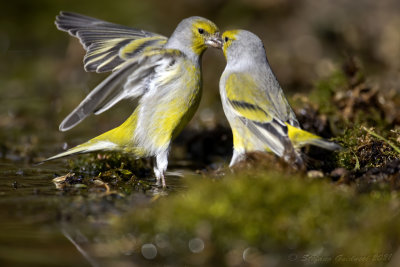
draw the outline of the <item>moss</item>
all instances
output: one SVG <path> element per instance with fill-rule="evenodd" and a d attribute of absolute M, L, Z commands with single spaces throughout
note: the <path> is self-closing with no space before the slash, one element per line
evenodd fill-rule
<path fill-rule="evenodd" d="M 385 88 L 372 87 L 366 80 L 357 60 L 350 58 L 341 69 L 336 71 L 329 77 L 316 83 L 308 98 L 298 95 L 295 102 L 295 110 L 302 127 L 306 130 L 337 142 L 342 145 L 342 150 L 331 154 L 319 150 L 311 149 L 305 150 L 307 157 L 318 164 L 313 164 L 312 168 L 322 171 L 333 180 L 352 185 L 360 192 L 370 192 L 376 190 L 398 190 L 399 170 L 394 166 L 400 158 L 399 149 L 400 140 L 398 128 L 400 113 L 397 107 L 400 100 L 400 94 L 392 90 L 385 90 Z"/>
<path fill-rule="evenodd" d="M 333 73 L 326 79 L 317 82 L 310 94 L 309 98 L 311 102 L 317 104 L 321 113 L 326 114 L 332 114 L 337 113 L 337 108 L 332 101 L 333 97 L 337 91 L 341 91 L 345 89 L 347 85 L 347 78 L 344 72 L 340 70 L 338 70 Z"/>
<path fill-rule="evenodd" d="M 228 175 L 222 179 L 187 178 L 188 190 L 183 193 L 160 199 L 150 206 L 130 212 L 117 220 L 114 226 L 119 232 L 135 237 L 138 254 L 140 249 L 140 244 L 149 243 L 156 243 L 161 234 L 168 243 L 168 249 L 162 246 L 157 247 L 160 254 L 159 260 L 167 262 L 172 260 L 176 264 L 194 264 L 197 254 L 188 249 L 189 241 L 198 238 L 204 243 L 204 249 L 200 253 L 203 265 L 218 264 L 227 265 L 238 260 L 234 258 L 239 250 L 240 263 L 246 249 L 251 248 L 256 255 L 251 259 L 256 266 L 265 266 L 272 257 L 282 265 L 295 265 L 302 264 L 301 259 L 304 255 L 335 257 L 339 255 L 354 256 L 373 255 L 379 253 L 391 253 L 397 248 L 393 245 L 399 241 L 400 232 L 396 226 L 400 221 L 400 215 L 397 211 L 400 203 L 397 193 L 383 192 L 375 192 L 370 194 L 358 195 L 349 187 L 333 186 L 326 180 L 314 180 L 306 178 L 302 175 L 262 168 L 253 168 L 244 172 Z M 287 257 L 296 253 L 296 260 L 291 262 Z M 366 266 L 356 262 L 354 266 Z M 328 263 L 335 265 L 334 259 Z M 374 265 L 371 259 L 370 266 Z"/>
<path fill-rule="evenodd" d="M 98 191 L 99 187 L 107 193 L 117 189 L 118 193 L 129 194 L 133 191 L 143 191 L 150 190 L 153 185 L 153 176 L 149 163 L 144 159 L 136 159 L 128 155 L 117 153 L 103 153 L 99 154 L 95 153 L 74 158 L 69 161 L 72 172 L 64 176 L 59 182 L 59 189 L 66 191 L 74 191 L 88 188 L 92 191 Z M 76 186 L 78 185 L 86 185 L 84 186 Z"/>
<path fill-rule="evenodd" d="M 308 97 L 297 95 L 294 99 L 293 103 L 300 122 L 306 130 L 310 130 L 325 137 L 337 136 L 343 134 L 346 129 L 351 128 L 357 125 L 365 125 L 368 127 L 374 127 L 381 131 L 389 131 L 399 124 L 399 120 L 400 114 L 397 107 L 400 102 L 400 94 L 393 90 L 385 90 L 386 88 L 373 87 L 365 80 L 365 76 L 363 70 L 355 58 L 349 58 L 340 69 L 333 72 L 328 78 L 318 81 L 312 89 Z"/>
<path fill-rule="evenodd" d="M 374 130 L 365 128 L 365 127 L 358 125 L 354 127 L 347 129 L 343 135 L 334 139 L 342 145 L 343 149 L 337 153 L 337 160 L 338 166 L 343 167 L 349 170 L 354 170 L 362 168 L 373 168 L 385 166 L 387 163 L 400 158 L 400 154 L 396 151 L 394 144 L 400 135 L 395 131 L 382 133 L 389 139 L 378 138 L 375 134 L 373 136 Z M 389 141 L 388 139 L 392 140 L 394 141 Z"/>

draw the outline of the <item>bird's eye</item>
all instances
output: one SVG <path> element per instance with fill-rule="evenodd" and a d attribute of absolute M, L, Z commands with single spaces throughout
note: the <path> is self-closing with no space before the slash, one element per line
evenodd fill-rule
<path fill-rule="evenodd" d="M 202 34 L 204 33 L 204 29 L 200 28 L 199 27 L 198 31 L 201 35 Z"/>
<path fill-rule="evenodd" d="M 225 37 L 225 42 L 228 42 L 229 40 L 229 38 L 227 37 Z"/>

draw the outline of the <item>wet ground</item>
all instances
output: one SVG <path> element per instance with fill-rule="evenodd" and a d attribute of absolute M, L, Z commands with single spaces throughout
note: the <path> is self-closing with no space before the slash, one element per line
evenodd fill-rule
<path fill-rule="evenodd" d="M 81 258 L 75 247 L 66 239 L 62 232 L 60 217 L 63 204 L 67 204 L 70 197 L 61 195 L 51 182 L 51 180 L 54 175 L 55 171 L 66 171 L 60 164 L 52 164 L 44 168 L 39 168 L 23 163 L 18 164 L 10 160 L 2 159 L 0 164 L 1 168 L 1 184 L 0 193 L 1 219 L 0 224 L 2 230 L 0 234 L 1 246 L 0 253 L 1 262 L 3 266 L 22 266 L 31 265 L 53 266 L 60 263 L 64 266 L 70 266 L 75 264 L 82 265 L 87 265 L 87 262 Z"/>
<path fill-rule="evenodd" d="M 141 181 L 145 186 L 136 185 L 131 187 L 132 192 L 126 193 L 120 190 L 111 192 L 103 185 L 96 186 L 88 184 L 79 183 L 79 179 L 74 180 L 67 188 L 58 189 L 52 179 L 62 174 L 68 174 L 70 170 L 65 167 L 65 162 L 55 162 L 37 166 L 27 163 L 17 163 L 11 160 L 1 159 L 0 164 L 0 218 L 0 226 L 2 230 L 0 234 L 0 262 L 2 266 L 70 266 L 74 265 L 83 266 L 97 266 L 101 261 L 93 259 L 84 252 L 80 252 L 80 247 L 88 243 L 89 234 L 97 236 L 91 227 L 95 227 L 99 232 L 103 230 L 101 218 L 105 218 L 111 213 L 118 215 L 128 208 L 134 208 L 138 203 L 133 199 L 139 199 L 141 203 L 149 203 L 152 198 L 182 189 L 181 178 L 169 174 L 168 183 L 168 190 L 165 192 L 156 185 L 155 180 L 151 178 Z M 180 173 L 184 173 L 184 170 L 180 169 Z"/>

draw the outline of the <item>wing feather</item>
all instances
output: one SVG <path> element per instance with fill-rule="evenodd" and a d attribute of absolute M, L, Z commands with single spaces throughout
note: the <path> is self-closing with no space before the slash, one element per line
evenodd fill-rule
<path fill-rule="evenodd" d="M 66 131 L 72 128 L 92 113 L 99 114 L 107 110 L 123 99 L 139 97 L 146 93 L 148 81 L 151 77 L 154 70 L 160 63 L 162 60 L 169 59 L 174 62 L 176 56 L 182 56 L 182 53 L 176 50 L 172 50 L 160 49 L 161 50 L 144 53 L 128 61 L 118 70 L 114 72 L 93 89 L 86 97 L 62 122 L 59 127 L 61 131 Z"/>
<path fill-rule="evenodd" d="M 300 129 L 299 124 L 282 91 L 280 88 L 275 88 L 273 93 L 259 87 L 259 83 L 255 82 L 250 74 L 242 73 L 232 73 L 227 78 L 225 83 L 227 102 L 233 112 L 250 131 L 257 138 L 272 151 L 279 156 L 295 156 L 296 161 L 301 162 L 301 156 L 294 149 L 309 143 L 330 150 L 335 150 L 340 148 L 337 144 L 325 140 L 320 137 Z"/>
<path fill-rule="evenodd" d="M 161 35 L 146 31 L 108 22 L 79 14 L 70 12 L 61 12 L 56 18 L 55 23 L 58 29 L 69 33 L 73 36 L 78 38 L 87 52 L 84 59 L 84 66 L 86 71 L 103 72 L 114 71 L 118 69 L 128 60 L 147 48 L 147 51 L 151 49 L 161 49 L 168 39 Z M 142 45 L 138 46 L 132 45 L 139 40 Z M 120 51 L 128 51 L 121 54 Z"/>
<path fill-rule="evenodd" d="M 266 96 L 264 91 L 259 89 L 257 84 L 252 80 L 250 75 L 233 73 L 226 80 L 226 95 L 230 106 L 234 113 L 251 132 L 272 151 L 281 157 L 286 151 L 290 150 L 291 144 L 288 135 L 288 129 L 286 124 L 280 118 L 277 114 L 281 114 L 273 107 L 275 107 L 268 97 Z"/>

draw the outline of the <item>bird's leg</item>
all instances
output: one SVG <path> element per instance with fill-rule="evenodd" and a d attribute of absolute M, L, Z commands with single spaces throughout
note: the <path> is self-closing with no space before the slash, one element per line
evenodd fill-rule
<path fill-rule="evenodd" d="M 159 182 L 161 178 L 161 174 L 158 168 L 156 158 L 154 158 L 153 163 L 153 170 L 158 184 L 158 182 Z"/>
<path fill-rule="evenodd" d="M 300 153 L 296 151 L 292 144 L 288 142 L 288 144 L 286 145 L 282 156 L 285 161 L 290 164 L 297 169 L 302 170 L 306 167 L 305 166 L 302 158 Z"/>
<path fill-rule="evenodd" d="M 233 152 L 232 158 L 230 163 L 229 166 L 230 167 L 231 167 L 242 160 L 243 160 L 244 156 L 244 152 L 239 152 L 239 151 L 234 149 Z"/>
<path fill-rule="evenodd" d="M 165 188 L 166 188 L 165 176 L 163 172 L 161 175 L 162 187 Z"/>
<path fill-rule="evenodd" d="M 158 183 L 161 179 L 163 189 L 164 188 L 166 188 L 165 176 L 165 172 L 167 168 L 168 164 L 168 150 L 167 150 L 157 154 L 155 161 L 154 172 Z"/>

